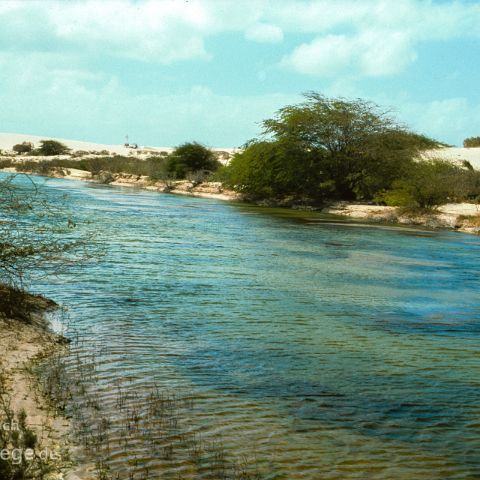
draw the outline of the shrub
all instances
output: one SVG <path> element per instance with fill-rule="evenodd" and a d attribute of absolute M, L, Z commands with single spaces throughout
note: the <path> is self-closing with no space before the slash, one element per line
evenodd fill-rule
<path fill-rule="evenodd" d="M 377 200 L 380 199 L 389 205 L 411 208 L 432 209 L 451 201 L 460 201 L 473 198 L 480 193 L 480 173 L 474 170 L 463 168 L 446 161 L 433 159 L 414 163 L 406 176 L 393 182 L 393 188 L 377 196 Z"/>
<path fill-rule="evenodd" d="M 53 140 L 42 140 L 40 143 L 40 147 L 35 151 L 39 155 L 48 156 L 52 156 L 65 154 L 69 152 L 70 150 L 68 147 L 60 142 Z"/>
<path fill-rule="evenodd" d="M 22 142 L 24 143 L 14 145 L 12 148 L 12 150 L 19 154 L 32 152 L 31 151 L 33 150 L 33 144 L 30 142 Z"/>
<path fill-rule="evenodd" d="M 168 161 L 166 167 L 168 173 L 174 175 L 178 178 L 185 178 L 188 173 L 200 171 L 206 171 L 211 172 L 216 170 L 219 168 L 220 164 L 211 150 L 197 142 L 187 142 L 175 148 Z"/>
<path fill-rule="evenodd" d="M 438 142 L 408 130 L 392 118 L 378 105 L 360 99 L 348 100 L 341 98 L 330 98 L 314 92 L 305 95 L 306 99 L 303 103 L 287 106 L 279 110 L 274 117 L 263 122 L 265 138 L 251 142 L 245 146 L 244 151 L 235 155 L 227 168 L 231 178 L 229 185 L 261 200 L 271 197 L 296 196 L 322 203 L 325 199 L 360 200 L 371 200 L 381 191 L 391 189 L 393 182 L 401 178 L 409 171 L 414 159 L 421 151 L 438 146 Z"/>
<path fill-rule="evenodd" d="M 467 138 L 463 141 L 463 145 L 465 148 L 469 148 L 480 147 L 480 136 L 476 136 L 478 137 L 471 137 Z"/>

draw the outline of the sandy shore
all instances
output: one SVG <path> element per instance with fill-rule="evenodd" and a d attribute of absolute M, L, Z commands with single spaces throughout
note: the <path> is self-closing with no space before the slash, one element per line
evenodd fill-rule
<path fill-rule="evenodd" d="M 39 360 L 47 357 L 65 348 L 64 338 L 47 330 L 44 323 L 39 321 L 36 313 L 31 322 L 0 317 L 0 375 L 2 382 L 0 389 L 3 400 L 7 401 L 16 415 L 23 410 L 27 413 L 26 421 L 28 428 L 34 432 L 38 440 L 35 451 L 46 458 L 54 471 L 47 477 L 53 479 L 61 479 L 69 466 L 69 440 L 68 436 L 70 425 L 67 419 L 56 413 L 46 397 L 41 393 L 37 377 L 33 371 L 33 367 Z M 38 298 L 40 309 L 52 307 L 50 303 Z M 5 412 L 1 410 L 0 417 L 5 420 Z"/>
<path fill-rule="evenodd" d="M 424 214 L 403 213 L 400 209 L 394 207 L 360 204 L 356 204 L 344 202 L 337 202 L 323 209 L 323 213 L 345 216 L 350 218 L 357 219 L 367 222 L 381 222 L 396 223 L 412 225 L 420 225 L 432 228 L 454 229 L 466 233 L 480 234 L 480 205 L 468 203 L 452 204 L 447 204 L 440 207 L 435 212 Z"/>
<path fill-rule="evenodd" d="M 173 181 L 166 183 L 162 181 L 152 181 L 146 176 L 141 176 L 129 174 L 110 174 L 106 172 L 104 176 L 102 172 L 97 176 L 94 176 L 88 171 L 69 168 L 56 168 L 49 176 L 56 178 L 60 178 L 96 182 L 116 186 L 132 188 L 137 188 L 164 193 L 168 193 L 231 201 L 241 201 L 241 195 L 235 191 L 224 188 L 220 182 L 205 182 L 198 185 L 186 180 Z M 15 168 L 9 167 L 0 170 L 1 171 L 12 173 L 18 173 Z"/>

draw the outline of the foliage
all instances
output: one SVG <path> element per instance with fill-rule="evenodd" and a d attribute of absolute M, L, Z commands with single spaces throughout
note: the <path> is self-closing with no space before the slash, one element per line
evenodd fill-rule
<path fill-rule="evenodd" d="M 33 144 L 30 142 L 22 142 L 24 143 L 14 145 L 12 148 L 12 150 L 19 154 L 32 152 L 31 151 L 33 150 Z"/>
<path fill-rule="evenodd" d="M 408 173 L 404 177 L 393 182 L 392 189 L 379 195 L 379 199 L 392 206 L 398 206 L 410 208 L 431 209 L 446 203 L 460 201 L 474 198 L 480 191 L 480 172 L 460 167 L 446 161 L 434 159 L 414 163 Z"/>
<path fill-rule="evenodd" d="M 307 196 L 313 192 L 318 195 L 321 191 L 325 191 L 325 185 L 322 185 L 322 173 L 317 169 L 311 168 L 314 164 L 315 160 L 314 156 L 301 150 L 297 144 L 280 141 L 269 142 L 265 141 L 251 143 L 242 153 L 236 154 L 227 168 L 227 183 L 237 190 L 254 199 L 269 198 L 276 198 L 293 195 L 298 197 Z"/>
<path fill-rule="evenodd" d="M 39 274 L 53 273 L 62 267 L 78 261 L 82 258 L 87 258 L 89 254 L 86 240 L 77 229 L 70 213 L 61 203 L 60 198 L 54 203 L 47 198 L 35 182 L 28 175 L 9 175 L 0 180 L 0 284 L 21 287 L 30 279 L 34 273 Z"/>
<path fill-rule="evenodd" d="M 305 95 L 306 99 L 303 103 L 284 107 L 278 111 L 276 117 L 263 122 L 264 134 L 269 136 L 263 141 L 255 140 L 246 145 L 244 151 L 236 155 L 228 168 L 229 184 L 254 197 L 265 198 L 287 195 L 305 196 L 319 202 L 327 198 L 370 200 L 380 191 L 390 189 L 394 181 L 409 171 L 415 157 L 420 151 L 437 146 L 436 142 L 424 136 L 411 132 L 396 122 L 390 115 L 375 104 L 359 99 L 350 101 L 340 98 L 329 98 L 313 92 Z"/>
<path fill-rule="evenodd" d="M 175 148 L 175 149 L 169 157 L 166 167 L 166 172 L 172 176 L 179 178 L 186 178 L 187 174 L 200 171 L 212 172 L 218 169 L 220 164 L 211 150 L 197 142 L 187 142 Z"/>
<path fill-rule="evenodd" d="M 166 158 L 153 156 L 143 160 L 136 158 L 117 155 L 112 157 L 95 157 L 63 159 L 54 159 L 46 161 L 24 161 L 20 164 L 15 164 L 18 171 L 25 171 L 32 172 L 44 175 L 49 173 L 54 169 L 60 168 L 65 169 L 78 169 L 88 171 L 95 175 L 101 172 L 120 173 L 142 176 L 147 176 L 159 179 L 163 177 L 166 171 Z M 12 166 L 11 161 L 7 166 Z"/>
<path fill-rule="evenodd" d="M 476 136 L 478 137 L 471 137 L 467 138 L 463 141 L 463 145 L 465 148 L 469 148 L 480 147 L 480 136 Z"/>
<path fill-rule="evenodd" d="M 71 150 L 68 147 L 60 142 L 53 140 L 42 140 L 40 143 L 40 147 L 36 150 L 36 154 L 44 156 L 52 156 L 66 154 Z"/>
<path fill-rule="evenodd" d="M 0 457 L 0 479 L 13 480 L 19 479 L 26 480 L 30 479 L 35 480 L 40 480 L 44 479 L 56 469 L 50 462 L 43 459 L 37 450 L 39 446 L 37 438 L 35 434 L 28 426 L 26 422 L 27 415 L 23 409 L 18 414 L 13 411 L 6 398 L 6 391 L 3 378 L 0 381 L 0 449 L 3 453 Z"/>

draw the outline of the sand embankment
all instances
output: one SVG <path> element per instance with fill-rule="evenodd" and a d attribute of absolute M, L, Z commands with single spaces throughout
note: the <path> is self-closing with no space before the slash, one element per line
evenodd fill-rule
<path fill-rule="evenodd" d="M 426 226 L 430 228 L 439 228 L 454 229 L 462 232 L 480 234 L 480 205 L 467 203 L 442 205 L 437 211 L 426 214 L 414 214 L 402 213 L 400 208 L 384 206 L 344 202 L 336 202 L 321 210 L 324 213 L 348 217 L 366 222 L 384 222 Z M 130 188 L 136 188 L 159 192 L 231 201 L 241 202 L 243 199 L 240 193 L 224 188 L 220 182 L 206 182 L 198 184 L 185 180 L 164 182 L 151 180 L 149 177 L 130 174 L 111 174 L 107 172 L 101 172 L 96 176 L 87 171 L 74 169 L 57 168 L 50 172 L 51 177 L 95 182 Z M 16 172 L 15 168 L 6 168 L 2 171 Z"/>
<path fill-rule="evenodd" d="M 426 213 L 407 213 L 396 207 L 380 206 L 375 205 L 357 204 L 345 202 L 337 202 L 321 210 L 325 213 L 344 216 L 354 219 L 358 219 L 367 222 L 383 222 L 425 226 L 431 228 L 436 228 L 453 229 L 468 233 L 480 234 L 480 205 L 468 203 L 451 204 L 447 204 L 440 207 L 435 211 Z"/>
<path fill-rule="evenodd" d="M 23 294 L 28 318 L 7 318 L 5 312 L 0 313 L 0 393 L 3 405 L 9 405 L 17 416 L 23 409 L 27 415 L 26 422 L 29 429 L 33 431 L 37 438 L 37 443 L 34 449 L 36 453 L 44 458 L 52 468 L 52 478 L 60 478 L 69 466 L 69 441 L 68 436 L 70 425 L 67 419 L 57 414 L 51 404 L 41 391 L 37 377 L 33 369 L 37 362 L 65 348 L 65 339 L 49 331 L 42 317 L 43 312 L 54 307 L 54 303 L 40 297 Z M 5 406 L 0 411 L 0 428 L 5 428 Z M 8 287 L 0 286 L 1 301 L 10 293 Z M 11 424 L 6 428 L 13 428 Z"/>
<path fill-rule="evenodd" d="M 101 172 L 95 175 L 88 171 L 76 169 L 56 167 L 49 172 L 49 177 L 96 182 L 116 186 L 132 188 L 137 188 L 164 193 L 168 193 L 231 201 L 241 201 L 241 195 L 235 191 L 224 188 L 220 182 L 204 182 L 199 184 L 185 180 L 172 181 L 152 180 L 147 176 L 142 176 L 131 174 L 112 174 L 109 172 Z M 0 171 L 12 173 L 19 173 L 16 169 L 11 167 L 0 169 Z M 30 171 L 25 171 L 21 173 L 36 174 Z"/>

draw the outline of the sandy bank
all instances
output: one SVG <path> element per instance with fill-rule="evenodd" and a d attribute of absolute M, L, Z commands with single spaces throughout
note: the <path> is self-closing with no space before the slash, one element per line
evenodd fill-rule
<path fill-rule="evenodd" d="M 480 170 L 480 147 L 471 148 L 449 147 L 441 148 L 427 151 L 422 157 L 429 158 L 436 158 L 453 162 L 454 163 L 460 165 L 465 161 L 468 161 L 475 169 Z"/>
<path fill-rule="evenodd" d="M 167 182 L 161 181 L 153 181 L 146 177 L 124 174 L 113 174 L 114 180 L 108 184 L 118 186 L 138 188 L 165 193 L 177 194 L 232 201 L 237 200 L 241 200 L 241 195 L 236 192 L 224 188 L 220 182 L 205 182 L 198 184 L 186 180 L 172 181 Z"/>
<path fill-rule="evenodd" d="M 101 172 L 94 176 L 90 171 L 68 168 L 61 168 L 57 167 L 49 173 L 50 177 L 76 180 L 89 181 L 116 186 L 132 188 L 137 188 L 164 193 L 168 193 L 231 201 L 241 201 L 241 195 L 234 191 L 224 188 L 220 182 L 205 182 L 198 184 L 186 180 L 172 181 L 160 181 L 152 180 L 146 176 L 141 176 L 130 174 L 112 174 L 108 172 Z M 9 173 L 18 173 L 16 169 L 12 167 L 8 167 L 0 170 Z M 35 174 L 29 170 L 23 173 Z"/>
<path fill-rule="evenodd" d="M 34 449 L 36 453 L 46 459 L 52 471 L 46 478 L 57 479 L 63 478 L 63 474 L 69 466 L 68 458 L 69 444 L 68 434 L 70 426 L 68 421 L 64 417 L 57 415 L 46 397 L 41 393 L 37 377 L 33 369 L 37 362 L 65 348 L 64 338 L 47 330 L 42 317 L 44 311 L 52 308 L 53 304 L 41 298 L 27 295 L 27 309 L 33 308 L 29 320 L 6 318 L 4 313 L 0 315 L 0 395 L 2 399 L 2 405 L 9 404 L 13 412 L 17 415 L 23 410 L 27 413 L 26 422 L 29 429 L 33 431 L 38 440 Z M 6 414 L 3 406 L 0 410 L 0 428 L 5 428 Z M 0 287 L 2 298 L 7 294 L 7 289 Z M 14 428 L 14 421 L 6 427 Z"/>
<path fill-rule="evenodd" d="M 344 216 L 368 222 L 384 222 L 426 226 L 432 228 L 438 228 L 453 229 L 468 233 L 480 234 L 480 207 L 475 204 L 466 203 L 454 204 L 447 204 L 440 207 L 435 212 L 418 214 L 414 213 L 405 213 L 395 207 L 382 206 L 359 204 L 354 204 L 346 202 L 337 202 L 321 210 L 325 213 Z"/>
<path fill-rule="evenodd" d="M 430 228 L 439 228 L 454 229 L 462 232 L 480 234 L 480 205 L 465 203 L 444 205 L 435 212 L 424 214 L 412 214 L 402 213 L 399 208 L 393 207 L 343 202 L 336 202 L 321 210 L 324 213 L 344 216 L 368 222 L 384 222 L 426 226 Z M 229 201 L 243 202 L 243 196 L 235 191 L 224 188 L 220 182 L 206 182 L 198 184 L 185 180 L 164 182 L 152 180 L 148 177 L 129 174 L 112 174 L 108 172 L 104 172 L 94 175 L 87 171 L 74 169 L 57 168 L 50 172 L 51 177 L 95 182 L 130 188 L 137 188 L 164 193 L 168 193 Z M 16 173 L 15 168 L 5 168 L 1 171 Z"/>

